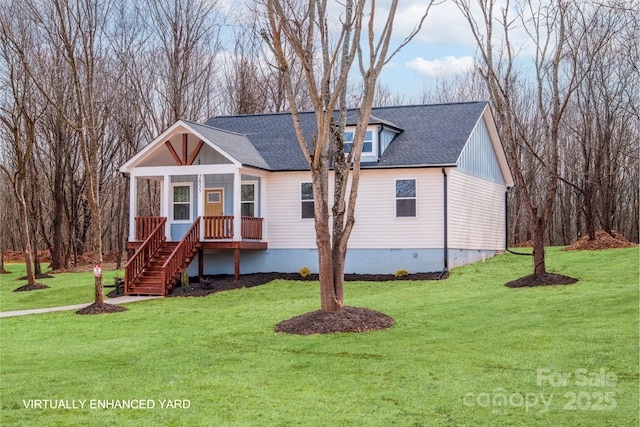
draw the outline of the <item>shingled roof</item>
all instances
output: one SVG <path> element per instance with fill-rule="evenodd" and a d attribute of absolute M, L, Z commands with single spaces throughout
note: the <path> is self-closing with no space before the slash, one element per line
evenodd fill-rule
<path fill-rule="evenodd" d="M 386 107 L 374 108 L 371 114 L 374 122 L 402 130 L 381 156 L 378 162 L 363 164 L 362 167 L 383 167 L 450 166 L 455 165 L 460 154 L 487 105 L 487 101 L 459 103 Z M 238 157 L 247 157 L 251 165 L 275 171 L 298 170 L 308 170 L 308 165 L 299 147 L 290 114 L 285 113 L 236 116 L 217 116 L 209 119 L 203 128 L 210 127 L 234 133 L 246 137 L 255 150 L 248 148 L 244 140 L 237 149 L 245 153 Z M 314 112 L 300 113 L 301 125 L 309 140 L 316 126 Z M 348 114 L 353 115 L 357 110 L 351 110 Z M 260 160 L 264 161 L 268 167 L 264 167 Z"/>

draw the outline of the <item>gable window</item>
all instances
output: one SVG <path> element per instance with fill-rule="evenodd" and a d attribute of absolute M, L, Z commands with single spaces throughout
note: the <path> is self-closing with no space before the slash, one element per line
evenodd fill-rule
<path fill-rule="evenodd" d="M 396 187 L 396 217 L 416 217 L 416 179 L 398 179 L 395 181 Z"/>
<path fill-rule="evenodd" d="M 173 221 L 190 221 L 192 208 L 191 192 L 192 184 L 190 183 L 180 183 L 178 184 L 173 184 L 173 203 L 172 211 L 173 217 Z"/>
<path fill-rule="evenodd" d="M 241 184 L 241 215 L 244 216 L 254 217 L 256 212 L 256 194 L 255 190 L 256 186 L 255 183 L 250 183 L 246 184 Z"/>
<path fill-rule="evenodd" d="M 301 183 L 301 218 L 304 219 L 310 218 L 314 218 L 314 197 L 312 183 Z"/>
<path fill-rule="evenodd" d="M 364 154 L 373 154 L 373 131 L 366 131 L 362 152 Z M 344 135 L 344 150 L 345 154 L 350 152 L 353 144 L 354 131 L 346 131 Z"/>

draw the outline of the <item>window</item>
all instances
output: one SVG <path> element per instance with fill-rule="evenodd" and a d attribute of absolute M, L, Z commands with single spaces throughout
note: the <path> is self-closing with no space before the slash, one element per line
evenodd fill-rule
<path fill-rule="evenodd" d="M 220 203 L 221 199 L 221 193 L 219 192 L 208 192 L 207 195 L 207 202 L 210 203 Z"/>
<path fill-rule="evenodd" d="M 416 217 L 416 179 L 399 179 L 394 182 L 396 182 L 396 217 Z"/>
<path fill-rule="evenodd" d="M 254 182 L 249 184 L 241 184 L 241 215 L 244 216 L 254 217 L 256 212 L 256 206 L 255 208 L 256 200 L 255 186 Z"/>
<path fill-rule="evenodd" d="M 301 183 L 301 218 L 304 219 L 310 218 L 314 218 L 314 199 L 312 183 Z"/>
<path fill-rule="evenodd" d="M 363 146 L 362 153 L 367 154 L 373 154 L 373 131 L 366 131 L 365 137 Z M 346 131 L 344 135 L 344 152 L 349 153 L 353 145 L 354 131 Z"/>
<path fill-rule="evenodd" d="M 173 221 L 191 221 L 191 184 L 173 184 Z"/>

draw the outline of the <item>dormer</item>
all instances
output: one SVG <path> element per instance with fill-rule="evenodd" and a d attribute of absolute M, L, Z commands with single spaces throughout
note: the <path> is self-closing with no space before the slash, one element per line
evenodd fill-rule
<path fill-rule="evenodd" d="M 362 153 L 361 163 L 377 162 L 385 151 L 393 141 L 396 136 L 404 131 L 393 123 L 371 115 L 365 136 Z M 345 154 L 350 151 L 356 127 L 356 123 L 357 115 L 355 114 L 347 118 L 347 124 L 345 128 L 344 141 Z"/>

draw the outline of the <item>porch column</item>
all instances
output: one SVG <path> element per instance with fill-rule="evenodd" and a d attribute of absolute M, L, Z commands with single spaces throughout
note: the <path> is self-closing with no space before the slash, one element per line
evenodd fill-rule
<path fill-rule="evenodd" d="M 233 228 L 234 232 L 233 239 L 235 241 L 242 241 L 241 222 L 241 174 L 239 169 L 234 170 L 233 195 Z"/>
<path fill-rule="evenodd" d="M 130 173 L 129 180 L 130 187 L 129 190 L 129 236 L 128 241 L 132 242 L 136 240 L 136 227 L 135 218 L 137 214 L 137 177 Z"/>
<path fill-rule="evenodd" d="M 267 206 L 267 180 L 266 176 L 261 176 L 260 181 L 259 199 L 260 207 L 260 214 L 259 216 L 263 218 L 262 223 L 262 238 L 264 241 L 268 241 L 267 228 L 268 230 L 267 223 L 268 219 Z"/>
<path fill-rule="evenodd" d="M 172 212 L 171 214 L 172 206 L 172 197 L 170 193 L 171 188 L 170 175 L 163 175 L 163 187 L 161 201 L 161 216 L 167 217 L 167 222 L 165 228 L 165 236 L 167 241 L 171 241 L 171 226 Z"/>
<path fill-rule="evenodd" d="M 204 209 L 205 201 L 203 195 L 204 180 L 205 178 L 203 174 L 198 174 L 197 177 L 197 213 L 196 217 L 202 218 L 204 215 Z M 202 219 L 200 220 L 199 235 L 199 239 L 200 241 L 204 240 L 204 228 Z"/>

